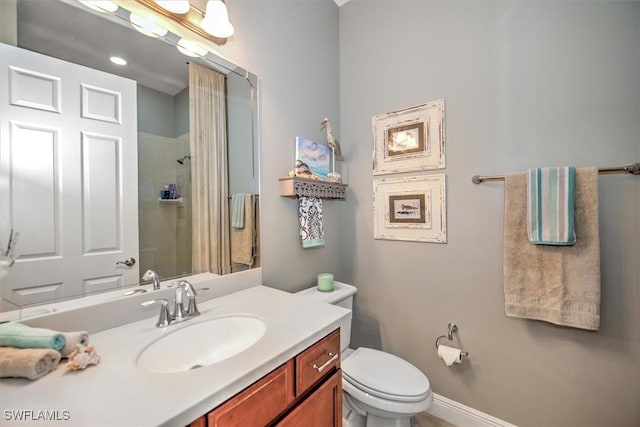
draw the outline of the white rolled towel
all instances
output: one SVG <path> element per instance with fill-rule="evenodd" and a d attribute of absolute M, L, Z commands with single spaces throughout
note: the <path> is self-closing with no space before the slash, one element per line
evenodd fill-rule
<path fill-rule="evenodd" d="M 73 332 L 61 332 L 65 338 L 65 345 L 60 351 L 62 358 L 65 358 L 76 349 L 76 345 L 80 344 L 85 347 L 89 344 L 89 335 L 87 331 L 77 331 Z"/>
<path fill-rule="evenodd" d="M 438 345 L 438 356 L 444 360 L 445 364 L 449 367 L 456 363 L 460 364 L 462 361 L 462 353 L 460 349 L 444 345 Z"/>

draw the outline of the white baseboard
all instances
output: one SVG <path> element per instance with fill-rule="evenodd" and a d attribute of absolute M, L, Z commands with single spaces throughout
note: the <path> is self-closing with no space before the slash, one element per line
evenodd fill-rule
<path fill-rule="evenodd" d="M 434 393 L 434 399 L 431 407 L 427 412 L 435 416 L 459 427 L 517 427 L 517 426 L 482 412 L 440 395 Z"/>

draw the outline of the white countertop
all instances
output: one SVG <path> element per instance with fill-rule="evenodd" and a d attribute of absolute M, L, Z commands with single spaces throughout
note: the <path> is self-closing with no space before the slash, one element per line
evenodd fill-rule
<path fill-rule="evenodd" d="M 316 302 L 291 294 L 263 286 L 257 286 L 199 304 L 201 316 L 166 328 L 155 328 L 156 316 L 91 335 L 90 342 L 102 359 L 99 365 L 75 372 L 66 369 L 64 360 L 55 371 L 36 381 L 21 379 L 1 379 L 0 384 L 0 425 L 129 426 L 186 425 L 240 391 L 338 327 L 340 322 L 351 318 L 351 312 L 341 307 Z M 250 348 L 235 356 L 212 365 L 185 372 L 161 374 L 145 372 L 136 367 L 136 360 L 140 352 L 160 337 L 194 323 L 230 314 L 245 314 L 260 318 L 268 326 L 264 336 Z M 34 418 L 42 411 L 49 411 L 60 420 L 48 422 L 42 419 L 19 421 L 12 419 L 16 411 L 29 411 Z"/>

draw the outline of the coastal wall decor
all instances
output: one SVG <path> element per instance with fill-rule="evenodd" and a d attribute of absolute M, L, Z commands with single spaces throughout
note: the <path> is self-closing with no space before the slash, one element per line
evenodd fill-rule
<path fill-rule="evenodd" d="M 332 156 L 332 149 L 326 145 L 319 143 L 300 137 L 296 137 L 295 154 L 295 165 L 294 174 L 299 177 L 316 179 L 327 180 L 330 172 L 330 160 Z"/>
<path fill-rule="evenodd" d="M 374 239 L 398 240 L 439 243 L 446 243 L 446 179 L 444 173 L 427 175 L 397 178 L 374 179 L 374 189 Z"/>
<path fill-rule="evenodd" d="M 434 101 L 397 111 L 374 116 L 372 120 L 372 127 L 374 142 L 373 174 L 375 175 L 444 168 L 445 160 L 444 99 Z"/>

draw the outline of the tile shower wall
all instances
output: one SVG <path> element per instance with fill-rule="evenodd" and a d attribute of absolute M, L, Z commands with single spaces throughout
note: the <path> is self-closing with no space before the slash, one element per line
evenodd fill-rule
<path fill-rule="evenodd" d="M 148 269 L 153 269 L 162 277 L 170 277 L 191 271 L 191 207 L 190 163 L 187 159 L 182 166 L 176 161 L 189 153 L 188 134 L 178 138 L 171 138 L 139 132 L 139 204 L 140 266 L 141 274 Z M 159 201 L 159 191 L 168 183 L 176 183 L 178 195 L 184 199 L 182 204 Z"/>

